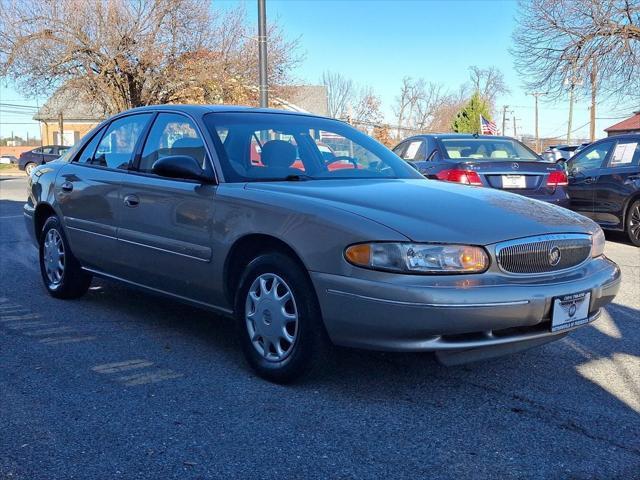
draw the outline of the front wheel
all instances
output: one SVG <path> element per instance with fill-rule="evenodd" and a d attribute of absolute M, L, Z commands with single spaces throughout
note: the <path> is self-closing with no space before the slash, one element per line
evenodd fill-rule
<path fill-rule="evenodd" d="M 42 278 L 48 293 L 54 297 L 68 299 L 80 297 L 88 290 L 92 277 L 87 272 L 83 271 L 79 263 L 72 253 L 59 220 L 56 216 L 51 216 L 46 221 L 40 236 L 39 261 Z"/>
<path fill-rule="evenodd" d="M 235 307 L 239 337 L 243 352 L 250 366 L 263 378 L 279 383 L 287 383 L 297 379 L 313 368 L 318 367 L 324 362 L 329 343 L 323 324 L 315 292 L 306 272 L 289 256 L 275 252 L 258 256 L 246 267 L 237 292 Z"/>
<path fill-rule="evenodd" d="M 627 222 L 626 231 L 629 238 L 632 244 L 636 246 L 640 246 L 640 200 L 636 200 L 630 207 L 627 217 Z"/>

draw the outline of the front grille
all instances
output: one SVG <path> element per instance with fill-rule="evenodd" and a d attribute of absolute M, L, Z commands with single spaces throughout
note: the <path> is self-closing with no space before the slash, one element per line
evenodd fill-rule
<path fill-rule="evenodd" d="M 534 274 L 555 272 L 568 269 L 577 266 L 589 258 L 591 250 L 591 239 L 589 235 L 573 234 L 560 234 L 556 235 L 547 235 L 522 239 L 501 243 L 496 246 L 496 258 L 501 269 L 507 273 L 524 274 Z"/>

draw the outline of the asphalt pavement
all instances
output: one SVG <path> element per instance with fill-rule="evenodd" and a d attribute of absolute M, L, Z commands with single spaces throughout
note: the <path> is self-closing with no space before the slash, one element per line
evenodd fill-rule
<path fill-rule="evenodd" d="M 36 251 L 27 237 L 22 216 L 26 184 L 24 177 L 0 181 L 0 479 L 236 479 L 372 479 L 377 478 L 640 479 L 640 250 L 625 242 L 623 235 L 607 235 L 606 253 L 623 268 L 623 284 L 620 294 L 599 320 L 560 341 L 514 355 L 457 367 L 442 367 L 429 354 L 383 354 L 339 349 L 333 366 L 316 377 L 292 386 L 277 386 L 259 379 L 246 367 L 234 340 L 231 320 L 105 281 L 95 281 L 89 293 L 80 300 L 62 301 L 49 297 L 41 284 Z"/>

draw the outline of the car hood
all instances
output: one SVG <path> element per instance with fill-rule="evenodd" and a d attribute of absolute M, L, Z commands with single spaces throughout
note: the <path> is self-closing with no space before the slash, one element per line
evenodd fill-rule
<path fill-rule="evenodd" d="M 444 182 L 418 179 L 413 180 L 393 179 L 382 180 L 344 179 L 292 182 L 262 182 L 248 183 L 245 188 L 314 199 L 320 204 L 342 209 L 367 218 L 391 228 L 414 241 L 427 242 L 469 243 L 483 245 L 516 238 L 551 233 L 592 233 L 598 228 L 595 223 L 585 217 L 565 209 L 518 195 L 487 188 L 467 186 Z"/>

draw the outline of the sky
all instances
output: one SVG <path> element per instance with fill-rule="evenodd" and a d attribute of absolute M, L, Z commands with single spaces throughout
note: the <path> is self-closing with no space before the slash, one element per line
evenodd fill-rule
<path fill-rule="evenodd" d="M 299 38 L 304 60 L 294 75 L 299 83 L 318 84 L 323 71 L 328 70 L 341 73 L 358 84 L 371 86 L 381 99 L 387 122 L 392 120 L 392 107 L 403 77 L 408 76 L 442 84 L 453 91 L 468 80 L 468 67 L 473 64 L 482 67 L 497 66 L 503 73 L 511 92 L 497 99 L 497 109 L 507 104 L 517 120 L 518 134 L 534 134 L 534 100 L 526 91 L 513 65 L 513 58 L 509 52 L 517 11 L 517 1 L 452 0 L 448 1 L 282 0 L 267 0 L 267 22 L 277 21 L 288 38 Z M 27 98 L 4 81 L 0 86 L 0 135 L 38 135 L 37 125 L 30 120 L 32 109 L 47 99 Z M 568 97 L 556 102 L 540 101 L 540 135 L 544 137 L 566 136 L 568 115 Z M 596 136 L 605 136 L 603 129 L 631 115 L 637 105 L 598 104 Z M 587 138 L 589 131 L 589 98 L 577 98 L 574 110 L 574 138 Z M 241 3 L 245 6 L 252 22 L 257 22 L 257 3 L 253 1 L 214 0 L 212 8 L 232 8 Z M 506 135 L 513 134 L 512 123 L 508 122 Z M 496 123 L 501 124 L 501 116 L 497 113 Z M 27 106 L 21 108 L 5 104 Z"/>

